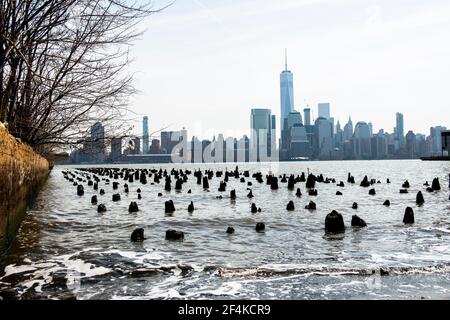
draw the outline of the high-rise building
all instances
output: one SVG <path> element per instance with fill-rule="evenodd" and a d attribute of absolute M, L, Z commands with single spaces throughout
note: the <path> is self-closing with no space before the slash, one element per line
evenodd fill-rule
<path fill-rule="evenodd" d="M 353 135 L 353 124 L 351 118 L 350 116 L 348 122 L 344 127 L 344 141 L 347 141 L 352 139 Z"/>
<path fill-rule="evenodd" d="M 162 132 L 161 133 L 161 148 L 165 150 L 167 154 L 172 154 L 174 151 L 175 146 L 180 143 L 181 139 L 181 135 L 180 132 L 172 131 L 164 131 Z"/>
<path fill-rule="evenodd" d="M 304 109 L 304 122 L 305 126 L 310 126 L 311 124 L 311 110 L 309 107 Z"/>
<path fill-rule="evenodd" d="M 417 158 L 417 147 L 416 136 L 413 131 L 410 130 L 406 135 L 405 140 L 405 147 L 407 156 L 409 159 L 413 159 Z"/>
<path fill-rule="evenodd" d="M 404 119 L 403 114 L 399 113 L 397 113 L 396 116 L 396 125 L 395 129 L 396 139 L 399 148 L 403 148 L 405 143 L 404 126 Z"/>
<path fill-rule="evenodd" d="M 102 163 L 105 161 L 106 155 L 105 134 L 105 130 L 103 125 L 99 121 L 92 126 L 90 130 L 91 136 L 90 141 L 84 146 L 88 154 L 89 162 L 96 163 Z"/>
<path fill-rule="evenodd" d="M 276 137 L 274 132 L 275 118 L 271 114 L 271 109 L 252 109 L 251 112 L 250 127 L 251 131 L 250 148 L 252 157 L 251 161 L 265 161 L 272 157 L 272 151 L 275 146 Z"/>
<path fill-rule="evenodd" d="M 135 155 L 136 155 L 140 154 L 141 148 L 141 139 L 139 137 L 135 137 L 133 140 L 134 149 L 133 151 Z"/>
<path fill-rule="evenodd" d="M 287 119 L 288 114 L 293 111 L 294 107 L 294 103 L 293 80 L 293 76 L 292 72 L 288 70 L 287 61 L 287 53 L 286 51 L 285 62 L 285 70 L 281 72 L 280 79 L 280 86 L 281 108 L 281 129 L 285 128 L 284 127 L 284 120 Z"/>
<path fill-rule="evenodd" d="M 329 160 L 332 158 L 333 146 L 333 141 L 332 128 L 328 119 L 322 117 L 316 118 L 314 129 L 314 154 L 318 159 L 323 160 Z"/>
<path fill-rule="evenodd" d="M 149 134 L 148 117 L 146 116 L 144 117 L 143 118 L 143 152 L 144 154 L 148 154 L 149 152 Z"/>
<path fill-rule="evenodd" d="M 326 119 L 330 119 L 330 104 L 328 103 L 319 103 L 318 106 L 318 113 L 319 117 L 325 118 Z"/>
<path fill-rule="evenodd" d="M 430 130 L 430 140 L 431 138 L 430 153 L 432 155 L 441 155 L 442 153 L 442 139 L 441 134 L 442 132 L 447 130 L 447 128 L 442 126 L 437 126 L 435 127 L 431 127 Z"/>
<path fill-rule="evenodd" d="M 111 158 L 112 162 L 114 162 L 120 159 L 122 155 L 122 138 L 112 138 L 111 141 Z"/>
<path fill-rule="evenodd" d="M 371 139 L 370 126 L 365 122 L 358 122 L 355 127 L 353 139 L 354 155 L 356 159 L 362 159 L 367 160 L 372 158 L 371 143 L 372 145 Z"/>

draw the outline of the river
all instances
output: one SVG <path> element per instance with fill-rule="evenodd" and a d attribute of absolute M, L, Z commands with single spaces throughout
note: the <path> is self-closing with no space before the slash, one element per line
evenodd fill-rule
<path fill-rule="evenodd" d="M 371 161 L 238 164 L 240 171 L 298 175 L 309 172 L 344 181 L 346 187 L 339 187 L 334 183 L 317 183 L 318 196 L 309 196 L 304 183 L 297 183 L 303 194 L 300 198 L 282 182 L 276 191 L 250 177 L 244 182 L 230 177 L 225 193 L 217 191 L 222 178 L 212 178 L 208 192 L 190 175 L 181 192 L 164 190 L 164 180 L 159 184 L 128 182 L 119 178 L 121 201 L 112 203 L 112 185 L 102 180 L 99 186 L 107 192 L 102 196 L 84 183 L 85 195 L 78 196 L 76 186 L 64 179 L 63 171 L 73 171 L 91 166 L 56 166 L 28 213 L 11 248 L 0 260 L 0 296 L 12 299 L 450 299 L 450 215 L 449 184 L 450 162 L 411 161 Z M 125 167 L 133 169 L 233 170 L 236 164 L 188 164 L 184 165 L 131 165 Z M 347 231 L 339 236 L 325 235 L 324 219 L 333 209 L 343 215 Z M 368 189 L 358 185 L 365 175 L 381 182 L 373 185 L 377 195 L 369 196 Z M 164 234 L 169 228 L 185 232 L 184 241 L 167 241 Z M 430 182 L 438 176 L 443 190 L 429 194 L 423 185 L 426 180 Z M 406 206 L 413 207 L 416 223 L 405 226 L 402 221 Z M 130 241 L 130 235 L 135 228 L 144 228 L 146 241 L 137 243 Z M 351 228 L 350 221 L 355 213 L 369 224 L 366 228 Z M 108 210 L 100 214 L 90 200 L 95 193 Z M 164 213 L 164 202 L 172 199 L 177 210 L 171 216 Z M 419 189 L 425 195 L 425 205 L 419 206 L 414 202 Z M 128 213 L 130 201 L 137 201 L 139 209 L 138 213 Z M 406 179 L 410 182 L 409 194 L 398 193 Z M 255 232 L 256 222 L 265 222 L 265 232 Z M 311 199 L 317 204 L 317 211 L 304 209 Z M 347 184 L 348 172 L 355 176 L 356 184 Z M 295 211 L 286 211 L 286 204 L 294 200 Z M 262 212 L 251 214 L 250 207 L 253 202 Z M 232 189 L 236 190 L 237 198 L 234 202 L 228 197 Z M 189 214 L 187 207 L 192 200 L 196 210 Z M 253 189 L 254 199 L 247 198 L 248 188 Z M 225 233 L 229 225 L 236 230 L 232 235 Z M 125 182 L 129 184 L 129 195 L 123 192 Z M 390 208 L 382 205 L 387 198 L 392 202 Z M 137 188 L 142 190 L 142 199 L 138 200 Z M 357 210 L 352 209 L 353 202 L 360 204 Z"/>

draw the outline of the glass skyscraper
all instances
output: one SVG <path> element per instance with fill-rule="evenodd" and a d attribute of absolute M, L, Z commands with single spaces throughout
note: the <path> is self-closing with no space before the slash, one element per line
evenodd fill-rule
<path fill-rule="evenodd" d="M 284 122 L 287 118 L 290 112 L 294 111 L 294 103 L 293 80 L 293 76 L 292 72 L 288 70 L 287 65 L 287 56 L 286 54 L 285 69 L 280 76 L 280 86 L 281 108 L 281 131 L 284 127 Z"/>
<path fill-rule="evenodd" d="M 401 148 L 403 147 L 405 143 L 404 124 L 404 119 L 403 114 L 399 113 L 397 113 L 396 116 L 396 129 L 395 131 L 396 135 L 396 139 L 398 142 L 399 147 Z"/>
<path fill-rule="evenodd" d="M 148 122 L 148 118 L 146 115 L 143 119 L 143 152 L 144 154 L 148 154 L 149 152 L 149 131 Z"/>

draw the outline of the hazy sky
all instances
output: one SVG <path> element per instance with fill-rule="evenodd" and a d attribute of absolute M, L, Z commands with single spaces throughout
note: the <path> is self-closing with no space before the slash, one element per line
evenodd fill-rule
<path fill-rule="evenodd" d="M 384 1 L 354 0 L 177 0 L 173 6 L 148 18 L 142 26 L 146 31 L 143 37 L 132 49 L 131 53 L 135 60 L 132 66 L 140 93 L 131 100 L 131 109 L 140 115 L 148 115 L 151 132 L 170 125 L 170 130 L 178 130 L 185 126 L 190 134 L 206 138 L 218 133 L 240 137 L 249 131 L 250 108 L 270 108 L 278 117 L 280 113 L 279 76 L 284 67 L 284 49 L 288 49 L 289 68 L 294 74 L 294 106 L 299 111 L 309 104 L 316 118 L 318 102 L 331 102 L 331 114 L 344 125 L 351 114 L 354 124 L 358 121 L 373 122 L 374 132 L 382 128 L 389 132 L 393 131 L 396 111 L 404 113 L 405 129 L 429 134 L 429 126 L 442 125 L 450 127 L 450 0 L 388 0 Z M 171 0 L 155 0 L 155 8 L 168 4 Z M 140 119 L 136 123 L 136 133 L 143 133 Z"/>

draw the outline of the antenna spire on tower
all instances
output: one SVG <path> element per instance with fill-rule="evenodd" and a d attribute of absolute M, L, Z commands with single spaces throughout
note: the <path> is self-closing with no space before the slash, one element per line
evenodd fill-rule
<path fill-rule="evenodd" d="M 287 48 L 285 48 L 285 70 L 288 71 L 287 64 Z"/>

